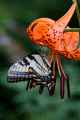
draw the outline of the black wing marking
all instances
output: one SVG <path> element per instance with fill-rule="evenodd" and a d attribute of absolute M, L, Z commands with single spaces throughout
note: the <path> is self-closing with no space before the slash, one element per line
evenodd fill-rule
<path fill-rule="evenodd" d="M 25 61 L 20 61 L 22 60 L 19 61 L 11 66 L 9 70 L 8 71 L 8 80 L 9 82 L 13 82 L 17 81 L 15 82 L 20 81 L 24 81 L 30 79 L 28 78 L 32 78 L 32 74 L 28 71 L 29 69 L 29 65 L 26 66 L 25 64 L 27 64 L 23 62 Z"/>
<path fill-rule="evenodd" d="M 50 66 L 47 64 L 49 64 L 48 61 L 46 63 L 45 59 L 47 58 L 43 59 L 43 56 L 35 54 L 33 55 L 32 56 L 33 60 L 35 61 L 37 66 L 41 72 L 43 72 L 41 76 L 45 76 L 47 73 L 47 76 L 50 72 Z M 37 70 L 37 72 L 38 72 L 38 71 Z"/>

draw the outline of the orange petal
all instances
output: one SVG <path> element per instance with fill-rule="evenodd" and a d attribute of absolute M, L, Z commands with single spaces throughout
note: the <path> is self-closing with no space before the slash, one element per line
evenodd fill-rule
<path fill-rule="evenodd" d="M 77 48 L 79 41 L 79 32 L 65 32 L 64 35 L 64 39 L 63 37 L 64 41 L 64 45 L 66 50 L 69 51 L 75 50 Z"/>
<path fill-rule="evenodd" d="M 63 51 L 59 54 L 64 55 L 64 57 L 67 57 L 65 58 L 75 60 L 80 60 L 80 48 L 75 50 L 74 50 L 70 52 L 66 51 Z"/>
<path fill-rule="evenodd" d="M 69 10 L 68 10 L 66 14 L 56 21 L 56 26 L 53 28 L 57 29 L 55 30 L 60 29 L 60 31 L 63 31 L 64 29 L 68 24 L 71 18 L 74 13 L 76 7 L 76 3 L 73 3 Z"/>
<path fill-rule="evenodd" d="M 27 33 L 31 41 L 38 45 L 44 45 L 45 46 L 46 44 L 46 40 L 45 36 L 47 35 L 48 31 L 48 29 L 52 27 L 55 23 L 56 22 L 48 18 L 38 18 L 40 19 L 36 19 L 36 20 L 32 22 L 33 23 L 29 25 L 29 26 L 26 30 Z"/>

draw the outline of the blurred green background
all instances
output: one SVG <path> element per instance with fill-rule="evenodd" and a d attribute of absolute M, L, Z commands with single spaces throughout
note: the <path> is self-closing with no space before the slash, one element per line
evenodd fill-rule
<path fill-rule="evenodd" d="M 70 78 L 71 88 L 71 99 L 68 99 L 66 93 L 64 98 L 63 101 L 60 97 L 59 84 L 59 77 L 57 80 L 56 90 L 54 96 L 49 96 L 48 93 L 47 89 L 45 89 L 43 94 L 41 95 L 38 94 L 38 88 L 32 90 L 28 92 L 26 92 L 26 82 L 14 83 L 8 83 L 7 80 L 7 73 L 10 66 L 19 59 L 26 55 L 30 53 L 39 53 L 43 52 L 47 55 L 47 49 L 43 48 L 41 48 L 38 46 L 32 44 L 25 33 L 25 29 L 26 25 L 28 26 L 31 21 L 37 18 L 42 17 L 48 17 L 56 20 L 63 15 L 68 9 L 72 3 L 72 1 L 70 0 L 13 0 L 15 1 L 9 0 L 0 0 L 0 120 L 52 120 L 63 120 L 61 119 L 68 120 L 80 120 L 80 62 L 78 61 L 72 61 L 62 58 L 62 62 L 66 73 L 68 74 Z M 71 20 L 69 24 L 72 27 L 79 27 L 76 13 L 75 13 Z M 79 5 L 80 1 L 78 1 L 78 6 Z"/>

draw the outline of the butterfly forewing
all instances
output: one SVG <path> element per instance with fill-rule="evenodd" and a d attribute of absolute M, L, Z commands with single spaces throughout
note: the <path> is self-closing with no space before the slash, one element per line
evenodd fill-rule
<path fill-rule="evenodd" d="M 21 60 L 20 60 L 11 66 L 8 72 L 8 81 L 13 82 L 22 81 L 32 79 L 34 78 L 38 81 L 42 81 L 46 79 L 46 81 L 51 72 L 49 62 L 48 64 L 48 60 L 47 63 L 43 56 L 38 55 L 34 54 L 35 55 L 30 55 L 26 57 Z"/>

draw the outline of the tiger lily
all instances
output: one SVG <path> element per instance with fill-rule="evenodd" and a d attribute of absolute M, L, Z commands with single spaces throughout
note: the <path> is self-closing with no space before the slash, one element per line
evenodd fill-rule
<path fill-rule="evenodd" d="M 26 28 L 26 32 L 31 41 L 35 44 L 43 46 L 48 46 L 46 47 L 50 48 L 52 56 L 54 57 L 54 68 L 57 68 L 55 69 L 54 70 L 54 83 L 55 81 L 56 75 L 56 71 L 58 71 L 60 76 L 60 93 L 62 99 L 64 96 L 64 84 L 65 80 L 67 81 L 68 97 L 70 97 L 69 79 L 68 75 L 66 75 L 62 67 L 61 62 L 60 56 L 63 55 L 65 58 L 75 60 L 80 60 L 80 48 L 77 48 L 79 41 L 79 32 L 64 32 L 65 28 L 70 28 L 68 27 L 67 26 L 70 20 L 74 13 L 76 7 L 76 3 L 73 3 L 69 9 L 65 14 L 65 15 L 60 18 L 56 21 L 49 18 L 40 18 L 35 20 L 30 24 L 28 28 Z M 58 67 L 55 67 L 56 66 Z"/>

